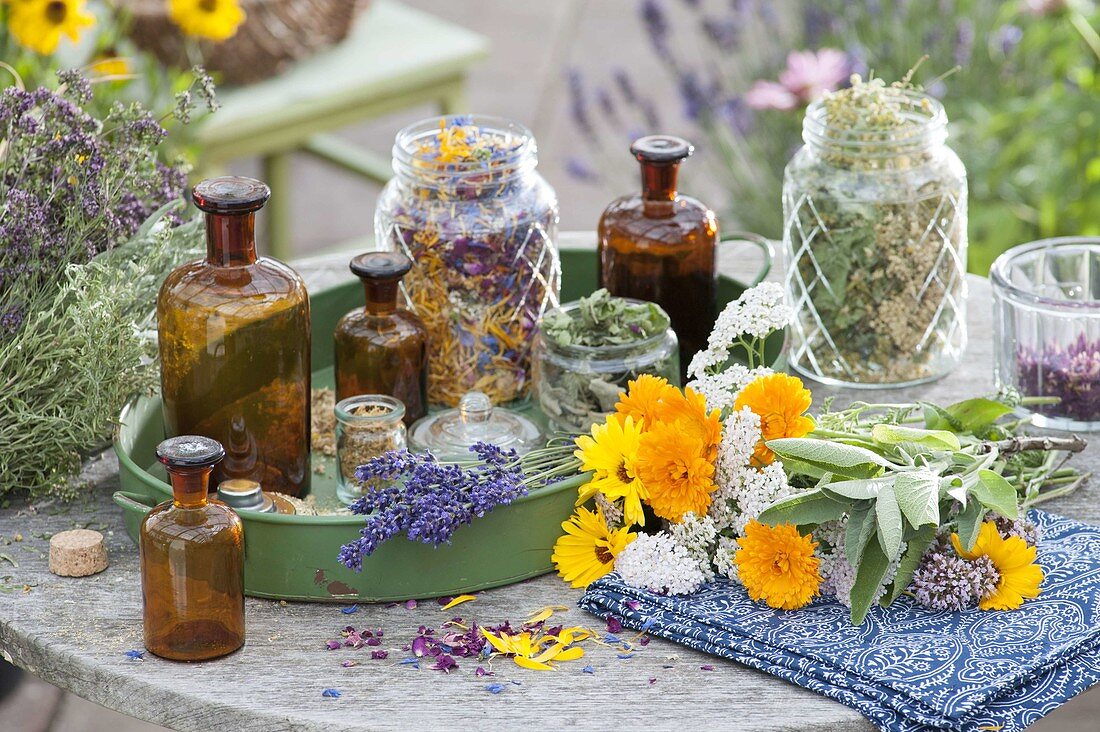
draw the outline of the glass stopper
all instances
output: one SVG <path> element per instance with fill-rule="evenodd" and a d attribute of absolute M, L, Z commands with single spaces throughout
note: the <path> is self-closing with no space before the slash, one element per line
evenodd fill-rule
<path fill-rule="evenodd" d="M 183 435 L 164 440 L 156 447 L 156 456 L 159 461 L 170 468 L 175 467 L 211 467 L 221 461 L 225 455 L 225 450 L 219 441 L 210 438 L 192 435 Z"/>
<path fill-rule="evenodd" d="M 466 424 L 475 424 L 488 422 L 492 418 L 493 408 L 491 401 L 485 393 L 478 391 L 471 391 L 461 397 L 458 407 L 460 419 Z"/>
<path fill-rule="evenodd" d="M 271 195 L 270 189 L 264 182 L 248 177 L 225 176 L 203 180 L 193 188 L 192 197 L 198 208 L 204 212 L 216 214 L 244 214 L 253 212 L 263 207 Z"/>
<path fill-rule="evenodd" d="M 376 251 L 358 255 L 352 259 L 349 266 L 352 272 L 360 278 L 389 280 L 402 278 L 412 268 L 412 261 L 404 253 L 393 251 Z"/>
<path fill-rule="evenodd" d="M 638 161 L 643 162 L 668 163 L 681 161 L 692 155 L 694 151 L 693 145 L 683 138 L 667 135 L 650 135 L 635 140 L 630 149 Z"/>

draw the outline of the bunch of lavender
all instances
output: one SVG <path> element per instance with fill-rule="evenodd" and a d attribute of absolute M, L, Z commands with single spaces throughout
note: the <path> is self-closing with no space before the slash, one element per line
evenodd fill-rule
<path fill-rule="evenodd" d="M 92 84 L 77 72 L 62 72 L 59 89 L 9 87 L 0 92 L 0 262 L 0 330 L 13 334 L 36 304 L 49 300 L 62 280 L 65 265 L 82 263 L 130 239 L 153 213 L 170 202 L 182 200 L 187 171 L 186 164 L 167 165 L 158 158 L 157 149 L 167 135 L 159 120 L 138 104 L 115 103 L 104 119 L 97 118 L 86 109 L 93 101 Z M 210 91 L 208 76 L 196 69 L 198 88 Z"/>
<path fill-rule="evenodd" d="M 360 571 L 364 557 L 370 556 L 382 544 L 404 530 L 409 540 L 435 545 L 448 543 L 457 529 L 488 513 L 498 506 L 508 504 L 527 494 L 529 479 L 525 477 L 523 465 L 514 450 L 505 451 L 487 443 L 478 443 L 470 448 L 477 460 L 469 463 L 441 463 L 431 454 L 413 454 L 406 450 L 389 452 L 373 459 L 356 470 L 356 478 L 369 487 L 368 492 L 351 506 L 351 512 L 367 516 L 360 538 L 342 547 L 338 560 L 349 568 Z"/>
<path fill-rule="evenodd" d="M 197 221 L 181 223 L 186 166 L 163 164 L 156 155 L 165 134 L 157 119 L 138 105 L 117 105 L 102 120 L 88 112 L 92 93 L 89 83 L 76 73 L 64 73 L 59 90 L 9 88 L 0 92 L 0 383 L 4 384 L 0 413 L 0 495 L 19 488 L 35 496 L 47 494 L 71 495 L 82 456 L 104 444 L 125 401 L 150 388 L 155 378 L 150 344 L 156 293 L 166 273 L 200 249 L 203 232 Z"/>

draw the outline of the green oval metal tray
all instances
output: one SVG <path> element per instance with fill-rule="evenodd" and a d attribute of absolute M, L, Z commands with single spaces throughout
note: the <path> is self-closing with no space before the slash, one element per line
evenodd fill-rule
<path fill-rule="evenodd" d="M 341 546 L 357 537 L 363 517 L 346 515 L 288 515 L 241 512 L 245 530 L 245 593 L 251 596 L 278 599 L 339 602 L 383 602 L 458 594 L 512 583 L 552 571 L 551 550 L 561 531 L 560 525 L 573 511 L 577 490 L 583 479 L 579 476 L 536 491 L 455 531 L 451 543 L 437 548 L 398 537 L 386 543 L 364 561 L 361 573 L 347 569 L 336 560 Z M 114 500 L 122 507 L 127 531 L 136 542 L 141 519 L 153 505 L 172 497 L 164 469 L 154 458 L 154 448 L 164 437 L 160 397 L 143 397 L 123 410 L 114 446 L 119 459 L 121 487 Z M 331 334 L 343 314 L 361 304 L 362 291 L 360 283 L 352 282 L 311 294 L 313 387 L 333 386 L 333 351 Z M 597 280 L 597 264 L 594 250 L 563 249 L 562 301 L 575 300 L 593 291 Z M 314 465 L 324 464 L 324 474 L 313 473 L 312 488 L 320 506 L 335 505 L 335 459 L 315 454 Z M 719 298 L 722 304 L 738 297 L 746 286 L 724 276 L 719 282 Z M 526 413 L 536 420 L 546 420 L 530 403 Z"/>

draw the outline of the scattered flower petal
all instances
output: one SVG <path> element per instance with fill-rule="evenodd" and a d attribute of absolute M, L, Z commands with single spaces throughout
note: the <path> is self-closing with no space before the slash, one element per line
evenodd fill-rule
<path fill-rule="evenodd" d="M 443 605 L 442 609 L 446 610 L 466 602 L 472 601 L 477 599 L 476 595 L 464 594 L 448 601 L 447 603 Z"/>
<path fill-rule="evenodd" d="M 388 656 L 388 650 L 375 650 L 371 652 L 371 658 L 375 660 L 385 660 Z"/>
<path fill-rule="evenodd" d="M 617 634 L 622 632 L 623 628 L 621 621 L 613 615 L 607 617 L 606 623 L 608 633 Z"/>
<path fill-rule="evenodd" d="M 341 692 L 334 688 L 327 688 L 322 691 L 322 697 L 333 698 L 341 698 Z"/>
<path fill-rule="evenodd" d="M 715 669 L 714 665 L 707 664 L 705 665 L 700 666 L 700 669 L 704 671 L 714 671 Z"/>
<path fill-rule="evenodd" d="M 358 604 L 351 605 L 353 606 L 345 607 L 341 608 L 341 613 L 346 614 L 352 614 L 358 612 Z"/>
<path fill-rule="evenodd" d="M 342 667 L 347 668 L 358 666 L 358 662 L 353 660 L 347 660 L 342 662 Z"/>
<path fill-rule="evenodd" d="M 502 692 L 505 688 L 504 684 L 494 683 L 486 685 L 485 689 L 492 694 L 496 695 Z"/>
<path fill-rule="evenodd" d="M 492 676 L 496 674 L 492 671 L 488 671 L 482 666 L 478 666 L 475 671 L 475 676 L 477 677 Z"/>
<path fill-rule="evenodd" d="M 416 609 L 417 605 L 417 601 L 414 599 L 410 599 L 404 603 L 405 609 Z"/>
<path fill-rule="evenodd" d="M 144 660 L 144 653 L 140 651 L 134 650 L 126 651 L 124 655 L 132 660 Z"/>
<path fill-rule="evenodd" d="M 590 674 L 594 674 L 594 669 L 590 664 L 589 666 L 585 666 L 582 670 L 583 673 Z"/>

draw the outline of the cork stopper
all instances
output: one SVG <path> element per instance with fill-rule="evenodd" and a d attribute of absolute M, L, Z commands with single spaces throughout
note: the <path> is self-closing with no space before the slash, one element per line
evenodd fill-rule
<path fill-rule="evenodd" d="M 83 577 L 96 574 L 108 568 L 108 560 L 104 537 L 100 532 L 86 529 L 77 529 L 58 533 L 52 536 L 49 543 L 48 568 L 54 575 L 69 577 Z"/>

